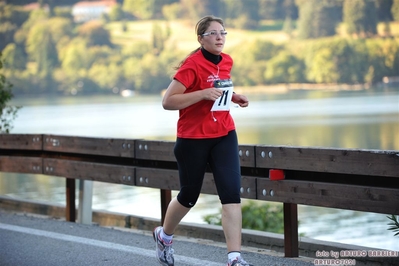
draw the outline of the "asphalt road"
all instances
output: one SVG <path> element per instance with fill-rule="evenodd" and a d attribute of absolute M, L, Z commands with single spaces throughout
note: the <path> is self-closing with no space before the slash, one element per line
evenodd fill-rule
<path fill-rule="evenodd" d="M 117 228 L 110 228 L 72 223 L 49 218 L 15 213 L 11 213 L 0 210 L 0 266 L 44 266 L 49 265 L 53 266 L 68 265 L 80 266 L 125 265 L 139 265 L 152 266 L 159 265 L 155 258 L 155 246 L 152 236 L 152 232 Z M 174 241 L 175 257 L 175 266 L 226 266 L 226 251 L 224 243 L 181 237 L 177 236 Z M 246 260 L 256 266 L 305 266 L 314 265 L 310 258 L 285 258 L 280 254 L 269 251 L 243 247 L 243 255 Z"/>

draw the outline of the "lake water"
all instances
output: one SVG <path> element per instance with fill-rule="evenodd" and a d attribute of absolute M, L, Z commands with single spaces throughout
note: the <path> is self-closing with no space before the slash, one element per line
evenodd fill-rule
<path fill-rule="evenodd" d="M 233 108 L 231 112 L 235 120 L 240 144 L 290 145 L 299 146 L 399 150 L 399 90 L 391 89 L 333 92 L 309 91 L 298 91 L 282 94 L 249 96 L 250 104 L 248 108 Z M 63 102 L 50 99 L 40 104 L 33 104 L 34 100 L 21 100 L 18 104 L 23 106 L 14 122 L 12 133 L 31 134 L 52 134 L 78 136 L 124 138 L 155 140 L 174 140 L 178 111 L 164 111 L 160 105 L 161 97 L 119 98 L 115 96 L 108 99 L 89 97 Z M 299 233 L 311 238 L 392 250 L 399 250 L 399 238 L 393 236 L 392 231 L 387 230 L 389 221 L 387 215 L 299 205 Z M 159 190 L 133 187 L 95 182 L 93 192 L 93 208 L 97 210 L 105 210 L 156 218 L 160 218 Z M 63 179 L 39 175 L 29 175 L 0 173 L 0 194 L 12 197 L 54 203 L 65 204 L 65 185 Z M 204 223 L 203 215 L 217 213 L 220 207 L 217 196 L 201 195 L 198 203 L 183 221 L 188 222 Z"/>

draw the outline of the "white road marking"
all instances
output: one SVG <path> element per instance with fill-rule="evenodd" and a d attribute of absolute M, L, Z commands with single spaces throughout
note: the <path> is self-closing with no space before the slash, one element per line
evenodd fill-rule
<path fill-rule="evenodd" d="M 50 238 L 59 240 L 72 242 L 94 246 L 104 248 L 127 252 L 137 255 L 149 257 L 154 258 L 156 252 L 145 249 L 131 246 L 124 245 L 103 241 L 80 237 L 51 232 L 35 229 L 12 225 L 0 223 L 0 229 L 22 233 L 27 234 Z M 225 264 L 216 263 L 209 261 L 201 260 L 184 256 L 179 255 L 175 255 L 175 262 L 189 264 L 189 265 L 198 266 L 206 265 L 209 266 L 220 266 Z"/>

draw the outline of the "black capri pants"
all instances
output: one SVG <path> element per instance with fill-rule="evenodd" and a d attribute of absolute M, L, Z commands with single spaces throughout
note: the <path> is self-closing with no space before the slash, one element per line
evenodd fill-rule
<path fill-rule="evenodd" d="M 174 150 L 178 165 L 180 184 L 180 191 L 177 197 L 179 203 L 188 208 L 193 207 L 196 203 L 200 194 L 207 165 L 208 163 L 212 171 L 219 198 L 222 204 L 240 203 L 241 177 L 238 150 L 238 143 L 236 131 L 232 130 L 225 136 L 207 139 L 195 139 L 177 138 Z"/>

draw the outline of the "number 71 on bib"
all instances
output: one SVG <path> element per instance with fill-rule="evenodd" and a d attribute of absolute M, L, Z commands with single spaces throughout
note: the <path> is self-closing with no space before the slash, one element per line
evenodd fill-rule
<path fill-rule="evenodd" d="M 229 79 L 227 80 L 218 80 L 214 82 L 214 87 L 223 90 L 223 92 L 221 96 L 217 99 L 215 101 L 212 107 L 211 111 L 228 111 L 230 110 L 230 106 L 233 93 L 233 85 L 232 81 Z"/>

